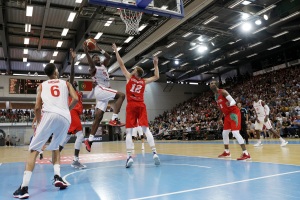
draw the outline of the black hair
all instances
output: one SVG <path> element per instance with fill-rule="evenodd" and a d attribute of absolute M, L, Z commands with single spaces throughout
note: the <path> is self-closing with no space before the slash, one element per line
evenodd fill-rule
<path fill-rule="evenodd" d="M 45 66 L 44 71 L 45 73 L 48 77 L 53 75 L 56 69 L 56 67 L 53 63 L 49 63 Z"/>

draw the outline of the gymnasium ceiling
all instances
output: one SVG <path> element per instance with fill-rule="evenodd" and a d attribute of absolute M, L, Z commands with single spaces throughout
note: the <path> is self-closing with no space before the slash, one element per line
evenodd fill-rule
<path fill-rule="evenodd" d="M 113 55 L 109 71 L 114 77 L 122 77 L 122 74 L 116 63 L 116 59 L 110 45 L 114 42 L 121 48 L 119 51 L 129 69 L 136 65 L 143 67 L 147 76 L 152 75 L 153 65 L 151 59 L 152 55 L 159 52 L 158 56 L 161 75 L 165 81 L 189 81 L 200 82 L 235 69 L 243 65 L 251 66 L 254 71 L 300 58 L 300 0 L 251 0 L 247 1 L 233 0 L 183 0 L 185 7 L 185 18 L 181 20 L 144 14 L 140 25 L 148 24 L 143 30 L 129 42 L 125 42 L 128 36 L 125 32 L 125 25 L 121 20 L 116 9 L 90 5 L 87 0 L 77 3 L 73 0 L 1 0 L 0 19 L 0 39 L 1 43 L 0 52 L 0 69 L 2 73 L 9 72 L 15 74 L 22 74 L 33 73 L 43 74 L 43 65 L 53 60 L 59 69 L 61 76 L 70 74 L 69 49 L 73 48 L 77 51 L 79 64 L 75 68 L 76 76 L 88 77 L 88 66 L 86 58 L 80 56 L 83 52 L 81 47 L 84 40 L 89 37 L 95 37 L 99 32 L 103 33 L 97 41 L 103 49 Z M 245 21 L 251 24 L 252 28 L 249 32 L 242 31 Z M 26 16 L 26 6 L 33 6 L 32 16 Z M 74 21 L 67 21 L 71 12 L 75 13 Z M 31 24 L 30 32 L 25 32 L 25 24 Z M 114 18 L 109 26 L 104 26 L 110 18 Z M 62 36 L 63 29 L 68 29 L 67 35 Z M 24 38 L 29 38 L 29 44 L 24 44 Z M 262 20 L 259 26 L 254 23 L 258 20 Z M 203 53 L 199 52 L 202 48 L 207 48 Z M 264 15 L 268 15 L 268 20 L 264 20 Z M 63 42 L 61 46 L 57 47 L 59 41 Z M 28 53 L 24 54 L 24 49 L 28 49 Z M 179 64 L 174 64 L 176 59 Z M 27 62 L 22 59 L 27 58 Z"/>

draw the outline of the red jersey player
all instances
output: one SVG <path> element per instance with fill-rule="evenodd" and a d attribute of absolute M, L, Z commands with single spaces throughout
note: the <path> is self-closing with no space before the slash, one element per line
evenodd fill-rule
<path fill-rule="evenodd" d="M 133 129 L 139 125 L 141 127 L 147 138 L 147 142 L 148 142 L 151 148 L 153 153 L 153 157 L 155 165 L 159 165 L 160 161 L 156 151 L 155 145 L 152 133 L 150 131 L 148 125 L 148 120 L 147 115 L 146 106 L 144 102 L 144 93 L 146 84 L 153 82 L 159 79 L 158 58 L 154 57 L 153 61 L 154 67 L 154 76 L 147 78 L 142 78 L 144 72 L 141 67 L 136 66 L 133 72 L 129 73 L 126 68 L 123 61 L 118 53 L 117 46 L 113 43 L 112 47 L 116 54 L 117 60 L 123 73 L 127 80 L 126 89 L 127 104 L 126 111 L 126 141 L 127 155 L 126 168 L 130 168 L 133 163 L 133 160 L 131 156 L 132 145 L 132 135 Z"/>
<path fill-rule="evenodd" d="M 241 146 L 243 153 L 241 157 L 236 159 L 239 160 L 249 160 L 251 159 L 250 155 L 247 151 L 242 137 L 239 132 L 241 128 L 241 116 L 239 108 L 236 106 L 236 102 L 235 101 L 227 91 L 223 89 L 219 89 L 216 81 L 212 81 L 210 84 L 210 89 L 214 92 L 215 96 L 215 99 L 218 105 L 224 116 L 224 125 L 222 135 L 225 148 L 224 152 L 220 155 L 218 157 L 220 158 L 231 157 L 231 155 L 229 151 L 229 136 L 230 130 Z M 222 115 L 220 115 L 221 119 Z"/>
<path fill-rule="evenodd" d="M 72 163 L 71 166 L 75 168 L 82 169 L 86 168 L 86 166 L 81 164 L 79 161 L 79 154 L 81 145 L 84 138 L 82 130 L 83 130 L 80 118 L 80 116 L 83 112 L 82 97 L 82 92 L 78 92 L 76 89 L 77 85 L 78 86 L 76 81 L 74 81 L 74 75 L 75 77 L 74 70 L 74 64 L 76 56 L 76 53 L 72 50 L 74 49 L 70 49 L 71 57 L 71 65 L 70 82 L 76 92 L 78 98 L 78 102 L 72 110 L 70 110 L 71 118 L 71 124 L 68 131 L 68 134 L 65 140 L 62 144 L 60 144 L 59 150 L 62 151 L 62 150 L 71 137 L 71 135 L 75 135 L 76 133 L 76 140 L 74 146 L 75 150 L 74 151 L 74 158 Z M 72 100 L 72 99 L 69 95 L 69 105 Z"/>

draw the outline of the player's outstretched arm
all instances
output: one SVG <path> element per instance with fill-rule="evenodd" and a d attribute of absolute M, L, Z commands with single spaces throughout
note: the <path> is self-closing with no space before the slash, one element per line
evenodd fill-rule
<path fill-rule="evenodd" d="M 147 84 L 155 81 L 159 79 L 159 75 L 158 62 L 158 57 L 154 56 L 153 58 L 154 70 L 154 76 L 153 76 L 149 78 L 145 78 L 145 84 Z"/>
<path fill-rule="evenodd" d="M 41 119 L 41 114 L 42 104 L 42 100 L 41 96 L 42 88 L 40 84 L 37 89 L 37 94 L 35 106 L 34 113 L 35 111 L 35 116 L 37 124 L 39 124 Z"/>
<path fill-rule="evenodd" d="M 72 84 L 73 84 L 75 75 L 74 62 L 75 62 L 76 54 L 71 47 L 70 51 L 71 57 L 71 68 L 70 77 L 70 81 L 68 81 Z"/>
<path fill-rule="evenodd" d="M 105 61 L 104 59 L 103 64 L 106 68 L 108 66 L 111 58 L 111 56 L 106 52 L 102 49 L 96 44 L 96 46 L 101 53 L 102 54 L 105 56 Z"/>
<path fill-rule="evenodd" d="M 117 47 L 115 43 L 114 44 L 113 42 L 112 47 L 116 54 L 117 61 L 123 73 L 127 80 L 129 80 L 131 77 L 131 75 L 126 68 L 123 61 L 118 52 L 118 51 Z"/>
<path fill-rule="evenodd" d="M 70 95 L 72 98 L 72 100 L 69 106 L 69 108 L 70 110 L 74 108 L 78 101 L 78 97 L 74 89 L 68 81 L 67 84 L 69 91 Z"/>
<path fill-rule="evenodd" d="M 86 55 L 89 65 L 91 70 L 90 71 L 91 74 L 94 74 L 96 70 L 95 64 L 94 63 L 91 57 L 88 52 L 88 48 L 86 43 L 84 41 L 83 45 L 83 49 Z"/>

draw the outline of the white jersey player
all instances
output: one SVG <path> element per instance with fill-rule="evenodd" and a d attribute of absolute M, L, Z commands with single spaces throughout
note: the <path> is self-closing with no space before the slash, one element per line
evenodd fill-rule
<path fill-rule="evenodd" d="M 278 136 L 281 142 L 281 146 L 285 146 L 289 143 L 283 139 L 278 132 L 274 130 L 271 123 L 269 119 L 269 116 L 270 110 L 267 104 L 265 104 L 265 102 L 257 98 L 259 97 L 255 94 L 253 97 L 254 100 L 253 105 L 255 111 L 256 117 L 255 126 L 255 130 L 258 140 L 258 142 L 253 146 L 257 147 L 262 145 L 260 138 L 260 134 L 263 129 L 264 125 L 265 126 L 267 130 L 268 130 L 277 136 Z"/>
<path fill-rule="evenodd" d="M 92 128 L 88 140 L 85 140 L 86 150 L 90 152 L 91 150 L 91 146 L 99 125 L 107 108 L 108 102 L 115 99 L 114 103 L 113 112 L 112 118 L 109 123 L 112 126 L 121 126 L 126 124 L 121 124 L 118 118 L 118 114 L 125 98 L 125 94 L 117 91 L 110 88 L 109 75 L 107 69 L 111 56 L 96 44 L 95 44 L 98 49 L 105 57 L 104 61 L 101 61 L 100 57 L 96 54 L 91 57 L 88 51 L 87 44 L 84 42 L 83 47 L 84 51 L 87 57 L 88 62 L 90 67 L 89 71 L 91 76 L 93 80 L 97 85 L 94 89 L 94 95 L 97 101 L 96 106 L 95 115 L 95 119 L 92 125 Z"/>
<path fill-rule="evenodd" d="M 35 108 L 35 115 L 38 125 L 36 130 L 36 134 L 29 146 L 30 152 L 27 161 L 22 184 L 13 194 L 15 198 L 25 199 L 29 197 L 28 191 L 28 187 L 35 164 L 36 158 L 43 146 L 49 138 L 53 133 L 52 140 L 47 149 L 52 150 L 52 161 L 54 169 L 54 185 L 63 189 L 68 186 L 63 180 L 60 175 L 60 157 L 59 146 L 65 139 L 71 122 L 70 111 L 76 104 L 78 100 L 76 93 L 71 85 L 67 81 L 56 79 L 59 75 L 57 68 L 53 63 L 48 63 L 44 69 L 45 73 L 49 78 L 49 80 L 45 81 L 38 87 Z M 70 106 L 68 104 L 68 98 L 70 92 L 72 99 Z M 43 110 L 43 117 L 41 117 L 41 113 Z"/>

